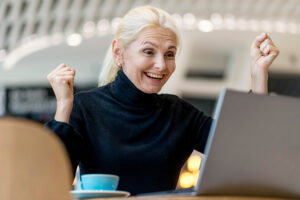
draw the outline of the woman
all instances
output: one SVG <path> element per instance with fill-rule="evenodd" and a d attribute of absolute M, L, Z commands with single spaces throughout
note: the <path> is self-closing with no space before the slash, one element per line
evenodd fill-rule
<path fill-rule="evenodd" d="M 117 30 L 115 38 L 107 54 L 102 72 L 100 76 L 100 87 L 73 95 L 73 88 L 75 71 L 63 64 L 50 73 L 48 77 L 57 98 L 57 109 L 54 119 L 47 124 L 63 141 L 69 153 L 74 171 L 78 163 L 82 174 L 89 173 L 103 173 L 116 174 L 120 176 L 120 181 L 118 189 L 128 191 L 132 194 L 174 189 L 182 166 L 194 149 L 203 152 L 212 119 L 206 116 L 191 105 L 174 95 L 157 94 L 175 70 L 175 58 L 179 43 L 178 31 L 169 14 L 159 9 L 148 6 L 132 9 L 122 20 Z M 267 93 L 267 69 L 278 54 L 278 50 L 266 33 L 257 37 L 252 47 L 252 64 L 251 68 L 252 82 L 252 91 L 258 93 Z"/>

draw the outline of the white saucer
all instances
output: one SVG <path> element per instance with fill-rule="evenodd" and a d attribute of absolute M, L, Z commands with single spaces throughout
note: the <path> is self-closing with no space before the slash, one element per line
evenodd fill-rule
<path fill-rule="evenodd" d="M 76 198 L 80 199 L 97 198 L 114 197 L 127 197 L 131 194 L 130 193 L 125 191 L 101 190 L 73 190 L 69 192 Z"/>

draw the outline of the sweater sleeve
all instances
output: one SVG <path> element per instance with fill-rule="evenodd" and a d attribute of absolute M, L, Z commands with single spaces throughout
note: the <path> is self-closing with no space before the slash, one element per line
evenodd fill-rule
<path fill-rule="evenodd" d="M 204 151 L 207 141 L 209 135 L 212 122 L 212 118 L 210 117 L 208 117 L 202 114 L 202 117 L 199 118 L 198 123 L 199 124 L 195 124 L 193 134 L 193 138 L 194 144 L 193 144 L 196 150 L 202 153 L 204 153 Z"/>
<path fill-rule="evenodd" d="M 189 123 L 188 127 L 190 134 L 190 141 L 194 149 L 202 153 L 204 153 L 204 151 L 209 133 L 211 128 L 212 118 L 208 116 L 204 115 L 204 113 L 196 108 L 190 104 L 186 102 L 185 103 L 185 110 L 187 114 L 185 116 L 186 119 Z"/>
<path fill-rule="evenodd" d="M 80 159 L 80 144 L 81 146 L 83 140 L 83 136 L 80 131 L 82 131 L 82 125 L 80 122 L 80 109 L 78 105 L 78 100 L 77 102 L 74 98 L 74 103 L 72 111 L 70 118 L 70 122 L 73 122 L 71 123 L 66 123 L 57 121 L 54 119 L 51 120 L 46 123 L 45 126 L 51 129 L 60 138 L 68 152 L 71 162 L 74 174 Z M 76 127 L 73 126 L 73 124 L 76 124 Z"/>

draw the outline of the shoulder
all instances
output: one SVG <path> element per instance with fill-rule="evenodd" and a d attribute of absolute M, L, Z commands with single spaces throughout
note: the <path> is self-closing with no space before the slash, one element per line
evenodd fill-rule
<path fill-rule="evenodd" d="M 188 111 L 192 110 L 199 111 L 198 109 L 193 106 L 193 105 L 181 98 L 175 95 L 169 94 L 160 94 L 158 95 L 160 99 L 164 104 L 165 105 L 169 105 L 170 107 L 174 107 L 178 108 L 185 109 Z"/>
<path fill-rule="evenodd" d="M 95 98 L 99 96 L 104 95 L 107 93 L 107 85 L 99 87 L 97 87 L 89 90 L 83 91 L 81 91 L 79 92 L 74 95 L 74 100 L 81 101 L 92 98 Z"/>

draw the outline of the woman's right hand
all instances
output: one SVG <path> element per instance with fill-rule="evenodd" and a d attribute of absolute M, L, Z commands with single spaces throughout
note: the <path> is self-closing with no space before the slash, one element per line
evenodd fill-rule
<path fill-rule="evenodd" d="M 73 100 L 74 98 L 73 91 L 75 72 L 76 71 L 68 67 L 64 64 L 60 64 L 58 67 L 48 74 L 47 78 L 49 81 L 52 87 L 57 100 L 57 107 L 56 109 L 55 120 L 63 122 L 68 123 L 73 105 Z"/>

